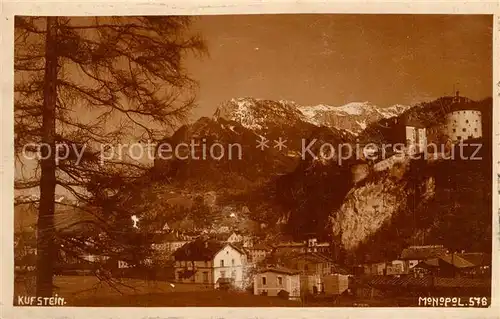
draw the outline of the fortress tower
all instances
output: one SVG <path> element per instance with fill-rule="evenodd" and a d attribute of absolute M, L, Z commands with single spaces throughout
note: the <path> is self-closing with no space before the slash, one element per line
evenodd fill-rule
<path fill-rule="evenodd" d="M 471 107 L 466 98 L 460 96 L 458 91 L 457 91 L 449 110 L 444 117 L 444 122 L 441 124 L 433 127 L 428 130 L 428 136 L 427 138 L 430 143 L 437 143 L 439 139 L 439 136 L 443 136 L 454 144 L 471 139 L 482 138 L 482 115 L 480 111 Z"/>
<path fill-rule="evenodd" d="M 457 91 L 454 101 L 454 105 L 449 113 L 445 117 L 445 123 L 443 129 L 443 133 L 447 135 L 451 139 L 453 143 L 458 143 L 461 141 L 478 138 L 482 137 L 482 115 L 480 111 L 469 108 L 467 103 L 462 103 L 463 98 L 459 96 L 459 91 Z"/>

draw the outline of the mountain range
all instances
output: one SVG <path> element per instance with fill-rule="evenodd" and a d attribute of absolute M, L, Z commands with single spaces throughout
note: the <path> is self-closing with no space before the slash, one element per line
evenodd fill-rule
<path fill-rule="evenodd" d="M 303 106 L 291 101 L 283 100 L 275 101 L 250 98 L 236 98 L 223 103 L 216 111 L 216 117 L 221 117 L 238 122 L 247 128 L 259 130 L 270 126 L 268 124 L 285 123 L 291 124 L 300 121 L 306 122 L 318 126 L 324 126 L 341 130 L 345 130 L 352 134 L 358 134 L 366 128 L 369 124 L 384 118 L 396 117 L 412 107 L 398 104 L 387 107 L 380 107 L 368 102 L 353 102 L 340 106 L 335 106 L 322 104 L 311 106 Z"/>
<path fill-rule="evenodd" d="M 361 183 L 353 180 L 353 170 L 360 161 L 356 159 L 349 159 L 342 163 L 336 160 L 338 155 L 326 159 L 302 155 L 303 143 L 318 141 L 311 149 L 315 154 L 322 143 L 336 144 L 393 140 L 399 118 L 418 117 L 427 126 L 444 117 L 443 106 L 453 104 L 453 100 L 446 98 L 419 104 L 412 107 L 397 105 L 381 108 L 366 102 L 348 104 L 338 107 L 324 105 L 302 106 L 290 101 L 277 101 L 248 98 L 238 98 L 222 103 L 211 118 L 203 117 L 191 124 L 185 125 L 163 140 L 173 146 L 194 141 L 209 148 L 216 143 L 241 145 L 241 158 L 208 158 L 200 160 L 202 154 L 184 159 L 175 158 L 163 159 L 158 157 L 144 182 L 129 189 L 135 201 L 126 203 L 127 211 L 140 217 L 153 210 L 169 216 L 176 221 L 188 219 L 191 214 L 184 211 L 176 215 L 169 207 L 182 206 L 189 210 L 197 199 L 204 201 L 205 208 L 197 211 L 223 215 L 229 211 L 236 216 L 241 216 L 240 224 L 250 221 L 260 226 L 263 236 L 280 233 L 286 234 L 300 241 L 310 234 L 334 243 L 352 262 L 368 258 L 376 260 L 394 255 L 410 244 L 443 244 L 454 249 L 491 251 L 491 119 L 492 99 L 467 102 L 483 112 L 483 161 L 465 161 L 455 160 L 430 163 L 423 161 L 408 161 L 398 167 L 382 172 L 368 170 L 367 177 Z M 275 141 L 281 138 L 287 140 L 286 148 L 276 148 Z M 257 142 L 264 139 L 268 140 L 268 146 L 259 150 Z"/>

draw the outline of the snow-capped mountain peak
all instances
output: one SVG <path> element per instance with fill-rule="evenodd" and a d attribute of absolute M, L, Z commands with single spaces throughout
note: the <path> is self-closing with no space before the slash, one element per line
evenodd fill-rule
<path fill-rule="evenodd" d="M 351 102 L 340 106 L 336 106 L 324 104 L 305 106 L 300 105 L 293 101 L 287 100 L 283 100 L 276 101 L 252 98 L 247 97 L 245 98 L 234 98 L 221 104 L 213 116 L 216 118 L 223 118 L 227 120 L 234 121 L 249 129 L 258 131 L 267 129 L 269 125 L 284 124 L 289 125 L 293 125 L 298 122 L 306 122 L 318 126 L 324 126 L 348 131 L 357 134 L 363 130 L 371 123 L 381 119 L 397 116 L 409 109 L 411 107 L 398 104 L 387 107 L 379 107 L 367 101 L 359 102 Z"/>
<path fill-rule="evenodd" d="M 379 107 L 367 101 L 363 102 L 351 102 L 340 106 L 336 106 L 321 104 L 313 106 L 302 106 L 298 108 L 302 113 L 307 121 L 316 125 L 322 125 L 346 130 L 351 132 L 358 133 L 365 129 L 371 123 L 379 120 L 382 118 L 388 118 L 399 115 L 409 109 L 409 106 L 399 105 L 395 105 L 388 107 Z"/>

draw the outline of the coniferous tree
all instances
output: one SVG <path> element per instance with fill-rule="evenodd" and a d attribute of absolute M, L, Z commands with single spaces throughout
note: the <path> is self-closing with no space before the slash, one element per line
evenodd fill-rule
<path fill-rule="evenodd" d="M 93 246 L 86 240 L 75 241 L 75 236 L 65 239 L 59 237 L 54 219 L 56 188 L 61 188 L 73 195 L 79 204 L 65 203 L 73 209 L 93 214 L 97 231 L 110 241 L 123 235 L 116 230 L 121 220 L 131 219 L 119 205 L 121 192 L 137 179 L 142 178 L 147 167 L 144 162 L 116 156 L 111 159 L 111 153 L 119 143 L 127 142 L 127 138 L 132 136 L 153 141 L 185 117 L 195 101 L 194 90 L 196 86 L 182 65 L 188 53 L 201 54 L 207 51 L 200 36 L 190 33 L 190 17 L 151 17 L 17 17 L 15 23 L 15 147 L 18 164 L 25 164 L 22 154 L 27 151 L 40 153 L 42 158 L 28 178 L 16 178 L 16 189 L 39 188 L 37 235 L 37 296 L 52 295 L 55 257 L 61 247 L 75 254 Z M 113 246 L 103 239 L 99 248 Z M 102 161 L 103 149 L 109 156 L 110 160 Z M 75 221 L 73 226 L 83 222 Z"/>

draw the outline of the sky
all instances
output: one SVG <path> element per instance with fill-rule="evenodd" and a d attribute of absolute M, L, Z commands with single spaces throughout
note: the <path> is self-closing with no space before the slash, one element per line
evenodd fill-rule
<path fill-rule="evenodd" d="M 383 107 L 398 104 L 412 104 L 446 95 L 451 95 L 455 84 L 463 96 L 476 99 L 492 96 L 492 16 L 446 15 L 310 15 L 254 15 L 200 16 L 195 18 L 193 30 L 201 33 L 208 45 L 209 56 L 202 59 L 189 57 L 185 62 L 185 66 L 193 78 L 199 82 L 198 108 L 194 110 L 192 117 L 211 116 L 220 102 L 237 97 L 251 97 L 276 100 L 283 99 L 291 100 L 303 105 L 314 105 L 319 104 L 340 105 L 357 101 L 368 101 Z"/>
<path fill-rule="evenodd" d="M 232 98 L 247 97 L 277 100 L 284 99 L 294 101 L 302 105 L 330 104 L 340 106 L 347 103 L 368 101 L 382 107 L 397 104 L 412 104 L 452 94 L 455 85 L 465 97 L 480 99 L 492 95 L 492 30 L 493 20 L 491 16 L 451 15 L 308 15 L 247 15 L 201 16 L 195 17 L 191 31 L 200 33 L 208 45 L 209 56 L 202 58 L 187 56 L 183 67 L 199 84 L 197 107 L 193 110 L 190 120 L 195 120 L 201 116 L 212 116 L 219 104 Z"/>

